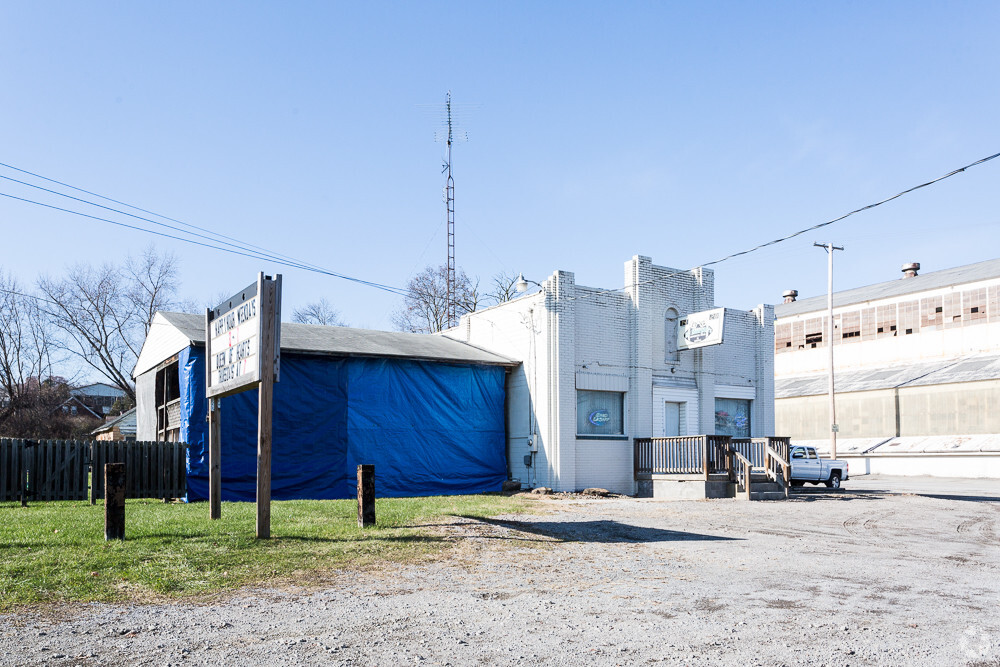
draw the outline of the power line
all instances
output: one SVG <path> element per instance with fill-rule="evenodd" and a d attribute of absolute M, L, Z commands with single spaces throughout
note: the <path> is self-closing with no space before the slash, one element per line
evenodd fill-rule
<path fill-rule="evenodd" d="M 778 244 L 815 230 L 831 225 L 853 215 L 882 205 L 915 191 L 929 186 L 966 171 L 971 168 L 1000 157 L 1000 153 L 996 153 L 954 170 L 934 179 L 909 188 L 889 197 L 853 210 L 836 218 L 816 224 L 779 238 L 725 256 L 696 266 L 688 270 L 676 271 L 645 281 L 636 283 L 635 286 L 652 284 L 675 276 L 688 274 L 698 269 L 719 264 L 734 258 L 752 253 L 763 248 Z M 608 293 L 620 292 L 633 286 L 624 286 L 620 288 L 606 289 L 595 289 L 589 294 L 567 298 L 567 300 L 575 300 Z"/>
<path fill-rule="evenodd" d="M 207 248 L 255 259 L 266 259 L 246 251 L 214 245 L 188 238 L 178 236 L 80 212 L 36 201 L 6 193 L 0 192 L 0 196 L 80 216 L 86 218 L 106 222 L 110 224 L 167 238 Z M 381 284 L 356 278 L 335 272 L 277 259 L 269 259 L 274 263 L 339 278 L 385 291 L 401 296 L 405 296 L 411 292 L 405 289 Z"/>
<path fill-rule="evenodd" d="M 60 305 L 56 302 L 36 295 L 20 292 L 3 288 L 0 288 L 0 292 L 32 299 L 48 303 L 55 305 Z"/>
<path fill-rule="evenodd" d="M 167 216 L 124 202 L 54 179 L 8 164 L 0 162 L 0 167 L 4 167 L 22 173 L 53 183 L 57 184 L 75 191 L 80 192 L 117 204 L 173 222 L 207 233 L 219 238 L 238 243 L 245 247 L 268 252 L 265 248 L 241 242 L 235 238 Z M 272 255 L 285 259 L 297 261 L 288 256 L 276 253 Z M 100 206 L 91 202 L 85 202 L 96 206 Z M 24 183 L 32 187 L 39 187 L 30 184 Z M 54 193 L 63 196 L 68 196 L 60 193 Z M 115 209 L 110 209 L 122 213 L 124 213 Z M 125 212 L 124 215 L 131 215 Z M 9 180 L 14 180 L 4 176 Z"/>
<path fill-rule="evenodd" d="M 0 178 L 23 185 L 99 208 L 140 220 L 181 233 L 246 251 L 262 259 L 272 260 L 283 259 L 294 262 L 298 268 L 306 268 L 312 266 L 279 255 L 253 250 L 253 246 L 240 243 L 235 244 L 222 241 L 217 241 L 209 236 L 186 231 L 174 226 L 96 203 L 80 198 L 16 179 L 0 174 Z"/>

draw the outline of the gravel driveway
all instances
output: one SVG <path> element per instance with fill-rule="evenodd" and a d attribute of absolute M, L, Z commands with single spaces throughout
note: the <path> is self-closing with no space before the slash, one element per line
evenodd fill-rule
<path fill-rule="evenodd" d="M 841 493 L 806 493 L 784 502 L 704 501 L 663 502 L 629 499 L 538 498 L 538 513 L 483 522 L 457 517 L 428 528 L 454 539 L 454 547 L 433 561 L 355 573 L 331 573 L 330 581 L 314 591 L 245 590 L 212 603 L 131 606 L 95 604 L 63 606 L 47 617 L 0 616 L 0 665 L 450 665 L 638 665 L 1000 665 L 1000 491 L 965 496 L 887 492 L 892 480 L 857 478 Z"/>

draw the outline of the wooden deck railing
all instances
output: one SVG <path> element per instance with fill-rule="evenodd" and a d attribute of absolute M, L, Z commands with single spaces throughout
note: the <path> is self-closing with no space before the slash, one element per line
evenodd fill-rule
<path fill-rule="evenodd" d="M 786 437 L 733 438 L 723 435 L 696 435 L 662 438 L 635 438 L 634 443 L 634 470 L 636 479 L 653 474 L 702 474 L 707 481 L 711 473 L 726 473 L 730 479 L 748 489 L 750 476 L 755 471 L 766 474 L 768 478 L 783 485 L 787 491 L 790 481 L 789 453 L 790 439 Z"/>
<path fill-rule="evenodd" d="M 635 438 L 634 443 L 634 470 L 636 476 L 656 474 L 702 474 L 707 481 L 711 473 L 728 472 L 729 467 L 727 454 L 730 437 L 719 435 L 696 435 L 662 438 Z"/>
<path fill-rule="evenodd" d="M 729 477 L 730 481 L 736 483 L 739 490 L 746 494 L 747 499 L 751 500 L 751 484 L 753 465 L 751 461 L 733 448 L 731 446 L 729 451 L 731 462 L 729 466 Z"/>

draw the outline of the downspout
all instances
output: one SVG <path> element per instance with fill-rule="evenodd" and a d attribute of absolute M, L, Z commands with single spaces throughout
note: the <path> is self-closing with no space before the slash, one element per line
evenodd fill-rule
<path fill-rule="evenodd" d="M 510 405 L 509 392 L 507 389 L 511 375 L 511 371 L 509 367 L 505 367 L 504 386 L 504 426 L 505 458 L 506 476 L 508 481 L 512 479 L 512 475 L 510 454 L 511 450 L 508 424 L 510 423 Z"/>

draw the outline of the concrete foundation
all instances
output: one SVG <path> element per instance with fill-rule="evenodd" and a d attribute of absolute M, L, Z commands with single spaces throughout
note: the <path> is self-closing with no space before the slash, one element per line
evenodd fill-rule
<path fill-rule="evenodd" d="M 714 480 L 706 481 L 700 476 L 666 475 L 653 475 L 648 478 L 637 480 L 637 497 L 670 500 L 690 500 L 735 497 L 735 485 L 726 480 Z"/>

